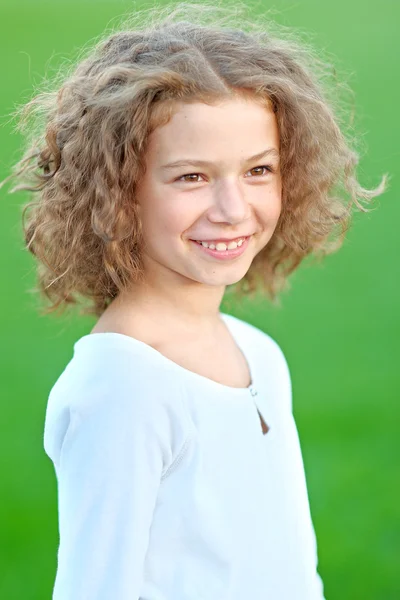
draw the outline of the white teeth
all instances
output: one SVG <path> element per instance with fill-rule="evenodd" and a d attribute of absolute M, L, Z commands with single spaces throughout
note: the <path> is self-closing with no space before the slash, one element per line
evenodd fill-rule
<path fill-rule="evenodd" d="M 221 251 L 226 251 L 227 249 L 227 245 L 225 243 L 221 242 L 216 244 L 216 250 Z"/>
<path fill-rule="evenodd" d="M 236 241 L 233 241 L 229 242 L 229 243 L 227 247 L 228 250 L 235 249 L 239 246 L 238 245 Z"/>
<path fill-rule="evenodd" d="M 199 242 L 203 247 L 208 248 L 213 250 L 215 249 L 219 251 L 224 251 L 228 250 L 235 249 L 243 244 L 244 240 L 245 239 L 240 239 L 237 241 L 232 241 L 227 244 L 223 242 L 218 242 L 217 244 L 206 242 L 208 241 L 199 241 Z"/>

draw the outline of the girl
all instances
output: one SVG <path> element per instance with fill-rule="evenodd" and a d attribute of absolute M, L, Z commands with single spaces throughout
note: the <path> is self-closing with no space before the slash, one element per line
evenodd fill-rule
<path fill-rule="evenodd" d="M 363 190 L 354 175 L 358 156 L 350 149 L 324 86 L 324 66 L 302 45 L 246 21 L 239 10 L 240 30 L 233 14 L 204 5 L 182 5 L 138 13 L 136 21 L 96 45 L 53 93 L 43 93 L 28 104 L 27 112 L 45 116 L 17 171 L 19 187 L 35 191 L 25 226 L 26 245 L 39 261 L 38 283 L 54 310 L 81 301 L 98 319 L 92 331 L 76 341 L 72 358 L 50 392 L 43 441 L 57 474 L 60 542 L 53 600 L 322 600 L 324 591 L 317 570 L 316 547 L 297 432 L 292 413 L 291 380 L 285 357 L 274 339 L 260 330 L 219 310 L 227 285 L 241 294 L 263 290 L 273 301 L 290 273 L 312 252 L 338 249 L 348 226 L 352 208 L 384 191 L 384 180 L 376 190 Z"/>

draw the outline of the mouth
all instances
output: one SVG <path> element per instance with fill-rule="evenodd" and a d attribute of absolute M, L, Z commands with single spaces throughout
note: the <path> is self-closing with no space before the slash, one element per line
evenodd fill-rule
<path fill-rule="evenodd" d="M 246 249 L 252 236 L 247 236 L 234 239 L 235 240 L 207 240 L 209 241 L 189 240 L 199 248 L 199 250 L 210 256 L 220 259 L 226 259 L 235 258 L 242 255 Z"/>
<path fill-rule="evenodd" d="M 243 236 L 229 239 L 227 238 L 221 238 L 213 240 L 192 240 L 200 244 L 204 247 L 209 248 L 213 250 L 215 249 L 219 251 L 223 251 L 235 249 L 241 246 L 246 239 L 252 236 Z"/>

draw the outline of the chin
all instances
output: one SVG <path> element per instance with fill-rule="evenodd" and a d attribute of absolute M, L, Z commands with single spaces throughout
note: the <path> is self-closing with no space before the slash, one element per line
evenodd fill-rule
<path fill-rule="evenodd" d="M 235 284 L 242 280 L 248 271 L 247 269 L 240 272 L 239 271 L 235 274 L 228 275 L 224 276 L 217 277 L 216 273 L 214 277 L 206 277 L 198 279 L 199 283 L 202 283 L 206 285 L 213 286 L 226 286 Z"/>

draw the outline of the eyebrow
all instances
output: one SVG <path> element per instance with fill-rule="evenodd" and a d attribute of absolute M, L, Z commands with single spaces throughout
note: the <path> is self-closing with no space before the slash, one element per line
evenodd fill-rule
<path fill-rule="evenodd" d="M 170 169 L 178 167 L 189 166 L 210 166 L 213 162 L 196 159 L 181 159 L 161 166 L 162 169 Z M 267 149 L 242 161 L 242 165 L 243 164 L 259 160 L 265 157 L 270 156 L 277 158 L 279 158 L 279 151 L 275 148 L 267 148 Z"/>

